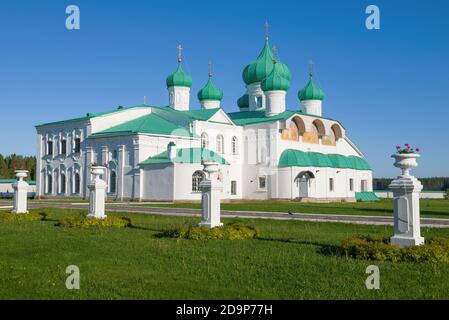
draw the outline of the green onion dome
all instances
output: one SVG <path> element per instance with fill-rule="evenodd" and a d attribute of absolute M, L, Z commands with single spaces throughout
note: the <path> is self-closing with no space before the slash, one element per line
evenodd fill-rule
<path fill-rule="evenodd" d="M 266 40 L 265 45 L 257 59 L 245 67 L 242 76 L 244 81 L 247 85 L 258 82 L 262 82 L 273 70 L 273 60 L 274 58 L 273 53 L 269 46 L 268 39 L 267 37 Z M 289 69 L 286 65 L 279 61 L 278 60 L 279 68 L 279 73 L 285 78 L 290 81 L 291 79 L 291 74 Z"/>
<path fill-rule="evenodd" d="M 316 83 L 313 81 L 312 74 L 310 74 L 309 82 L 307 84 L 303 89 L 298 92 L 298 97 L 300 101 L 309 100 L 324 100 L 324 92 L 322 89 L 318 87 Z"/>
<path fill-rule="evenodd" d="M 273 66 L 273 71 L 262 81 L 261 86 L 262 90 L 265 91 L 281 90 L 286 91 L 289 89 L 290 85 L 290 81 L 286 78 L 283 75 L 282 70 L 282 66 L 281 66 L 275 61 L 272 62 Z"/>
<path fill-rule="evenodd" d="M 237 101 L 237 104 L 239 108 L 249 108 L 249 98 L 248 94 L 244 94 L 244 95 L 240 97 Z"/>
<path fill-rule="evenodd" d="M 206 85 L 198 92 L 197 96 L 200 101 L 205 100 L 218 100 L 218 101 L 222 100 L 223 96 L 223 91 L 218 88 L 214 85 L 211 79 L 211 76 L 209 76 L 209 79 Z"/>
<path fill-rule="evenodd" d="M 166 78 L 166 83 L 167 87 L 179 86 L 184 87 L 189 87 L 189 89 L 192 85 L 192 77 L 185 72 L 182 67 L 182 66 L 181 62 L 180 64 L 179 62 L 178 67 L 174 73 L 170 75 Z"/>

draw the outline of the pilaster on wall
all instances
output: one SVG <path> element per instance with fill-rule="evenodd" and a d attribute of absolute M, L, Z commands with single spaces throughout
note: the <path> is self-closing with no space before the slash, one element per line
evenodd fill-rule
<path fill-rule="evenodd" d="M 124 174 L 125 154 L 125 145 L 119 145 L 118 148 L 118 156 L 117 177 L 117 190 L 118 198 L 123 201 L 124 196 L 124 192 L 123 188 L 124 184 Z"/>
<path fill-rule="evenodd" d="M 87 186 L 87 185 L 91 180 L 91 174 L 89 168 L 89 167 L 94 161 L 93 157 L 94 153 L 93 154 L 93 149 L 90 145 L 86 147 L 85 158 L 85 164 L 83 189 L 82 194 L 83 192 L 83 198 L 85 199 L 89 196 L 89 192 Z"/>
<path fill-rule="evenodd" d="M 35 171 L 36 179 L 36 194 L 38 199 L 43 195 L 44 191 L 43 180 L 41 176 L 42 166 L 43 146 L 42 134 L 38 134 L 37 137 L 37 142 L 36 148 L 37 146 L 36 161 L 36 173 Z"/>
<path fill-rule="evenodd" d="M 132 196 L 133 200 L 140 201 L 142 197 L 141 170 L 138 165 L 140 161 L 140 150 L 139 139 L 134 137 L 133 142 L 133 175 L 133 192 Z"/>

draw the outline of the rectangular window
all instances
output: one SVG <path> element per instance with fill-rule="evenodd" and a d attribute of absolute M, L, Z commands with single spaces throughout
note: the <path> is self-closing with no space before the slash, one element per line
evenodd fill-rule
<path fill-rule="evenodd" d="M 81 146 L 81 142 L 80 138 L 75 138 L 75 143 L 74 152 L 76 153 L 80 153 Z"/>
<path fill-rule="evenodd" d="M 266 178 L 264 175 L 263 177 L 259 177 L 258 180 L 258 185 L 259 189 L 264 190 L 266 189 Z"/>
<path fill-rule="evenodd" d="M 334 190 L 334 180 L 335 179 L 331 178 L 329 180 L 329 191 L 333 192 Z"/>
<path fill-rule="evenodd" d="M 231 181 L 231 195 L 236 195 L 237 193 L 237 181 Z"/>
<path fill-rule="evenodd" d="M 367 180 L 361 180 L 361 192 L 366 192 L 367 190 Z"/>
<path fill-rule="evenodd" d="M 47 144 L 47 155 L 53 155 L 53 143 L 52 141 L 48 141 Z"/>
<path fill-rule="evenodd" d="M 263 107 L 262 102 L 263 101 L 261 96 L 259 96 L 256 101 L 257 103 L 257 109 L 259 109 Z"/>
<path fill-rule="evenodd" d="M 351 179 L 349 179 L 349 187 L 350 191 L 354 191 L 354 181 L 351 177 Z"/>
<path fill-rule="evenodd" d="M 65 140 L 61 140 L 61 153 L 62 155 L 66 155 L 67 151 L 67 141 Z"/>

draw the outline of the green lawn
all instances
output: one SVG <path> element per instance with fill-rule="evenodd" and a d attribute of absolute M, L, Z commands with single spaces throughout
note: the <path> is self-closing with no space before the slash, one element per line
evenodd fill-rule
<path fill-rule="evenodd" d="M 393 204 L 391 199 L 382 199 L 377 202 L 367 202 L 345 203 L 338 202 L 328 203 L 305 203 L 293 201 L 246 201 L 226 203 L 221 203 L 221 208 L 225 210 L 253 211 L 274 212 L 285 212 L 316 213 L 341 214 L 352 215 L 393 216 Z M 429 199 L 421 199 L 420 204 L 422 217 L 449 218 L 449 200 Z M 175 203 L 173 204 L 142 204 L 142 206 L 165 207 L 192 208 L 200 208 L 200 203 Z"/>
<path fill-rule="evenodd" d="M 157 231 L 175 224 L 197 222 L 199 218 L 130 214 L 122 214 L 133 218 L 135 228 L 94 230 L 90 229 L 65 229 L 55 226 L 56 221 L 63 216 L 79 214 L 83 211 L 55 209 L 39 209 L 38 212 L 46 212 L 48 221 L 15 223 L 0 221 L 0 299 L 186 299 L 401 299 L 405 298 L 420 299 L 449 298 L 449 266 L 406 263 L 397 264 L 355 260 L 323 254 L 320 250 L 337 245 L 342 239 L 355 234 L 391 235 L 393 228 L 385 226 L 351 225 L 347 224 L 267 220 L 263 219 L 247 220 L 259 228 L 261 234 L 257 239 L 238 241 L 199 241 L 156 238 Z M 381 290 L 367 290 L 365 286 L 365 268 L 372 264 L 379 265 L 381 276 Z M 81 290 L 66 290 L 65 285 L 65 270 L 68 265 L 78 265 L 81 273 Z M 444 235 L 449 237 L 449 229 L 422 229 L 424 236 Z"/>

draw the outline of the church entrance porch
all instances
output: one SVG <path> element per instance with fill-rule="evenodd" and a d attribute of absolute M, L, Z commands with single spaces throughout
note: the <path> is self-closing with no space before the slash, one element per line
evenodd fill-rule
<path fill-rule="evenodd" d="M 311 193 L 311 188 L 312 182 L 315 177 L 313 173 L 310 171 L 302 171 L 296 176 L 295 181 L 298 188 L 298 194 L 297 198 L 301 200 L 302 199 L 310 198 L 312 196 Z"/>

